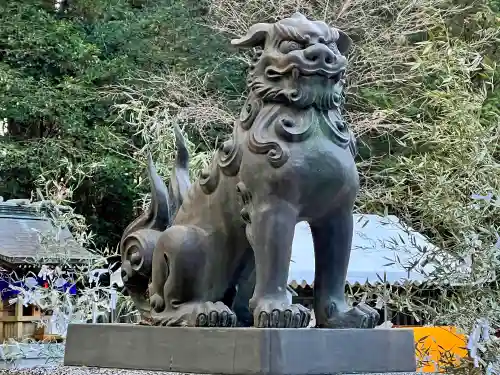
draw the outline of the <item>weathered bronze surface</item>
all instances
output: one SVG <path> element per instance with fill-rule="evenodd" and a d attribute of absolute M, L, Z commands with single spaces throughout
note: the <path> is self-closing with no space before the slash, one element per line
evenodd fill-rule
<path fill-rule="evenodd" d="M 258 327 L 306 327 L 311 319 L 309 310 L 298 304 L 290 304 L 285 293 L 295 224 L 300 221 L 309 221 L 314 242 L 316 264 L 314 308 L 318 327 L 339 328 L 371 328 L 378 322 L 378 312 L 363 303 L 351 308 L 346 304 L 344 290 L 353 232 L 353 205 L 360 185 L 354 159 L 356 151 L 355 139 L 341 115 L 346 57 L 351 41 L 345 33 L 320 21 L 311 21 L 299 13 L 272 24 L 262 23 L 252 26 L 246 36 L 231 42 L 238 47 L 257 49 L 248 74 L 249 96 L 234 126 L 232 137 L 217 151 L 210 166 L 192 186 L 189 182 L 187 153 L 180 130 L 176 129 L 179 153 L 168 190 L 150 162 L 149 172 L 154 193 L 150 209 L 126 228 L 121 242 L 122 260 L 122 275 L 126 288 L 145 318 L 155 325 L 180 326 L 234 326 L 237 320 L 233 305 L 238 287 L 248 281 L 255 266 L 255 285 L 248 305 L 253 317 L 245 319 L 240 313 L 240 324 Z"/>

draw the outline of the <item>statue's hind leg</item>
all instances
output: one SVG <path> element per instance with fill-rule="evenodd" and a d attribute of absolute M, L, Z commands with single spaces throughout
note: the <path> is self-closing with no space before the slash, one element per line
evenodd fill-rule
<path fill-rule="evenodd" d="M 150 287 L 150 299 L 153 311 L 152 317 L 155 324 L 161 324 L 171 326 L 235 326 L 236 317 L 230 309 L 221 302 L 206 301 L 206 295 L 203 291 L 207 289 L 205 273 L 207 258 L 207 246 L 209 246 L 206 232 L 199 228 L 191 226 L 174 226 L 167 229 L 162 235 L 153 254 L 153 264 L 152 281 Z"/>
<path fill-rule="evenodd" d="M 378 323 L 379 315 L 377 311 L 365 304 L 360 304 L 355 307 L 349 307 L 345 300 L 345 284 L 351 249 L 353 230 L 352 205 L 345 205 L 336 211 L 329 217 L 310 223 L 314 244 L 315 256 L 314 305 L 316 323 L 318 327 L 331 328 L 372 328 Z"/>

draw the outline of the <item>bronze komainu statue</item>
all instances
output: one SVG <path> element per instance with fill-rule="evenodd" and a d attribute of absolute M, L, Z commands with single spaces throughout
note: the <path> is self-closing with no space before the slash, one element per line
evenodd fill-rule
<path fill-rule="evenodd" d="M 344 290 L 353 232 L 353 207 L 359 186 L 358 175 L 354 160 L 356 142 L 341 115 L 346 57 L 351 41 L 345 33 L 322 22 L 309 20 L 298 12 L 290 17 L 272 24 L 260 23 L 251 27 L 246 36 L 231 42 L 234 46 L 257 49 L 248 74 L 249 96 L 234 126 L 232 137 L 217 151 L 211 164 L 196 183 L 190 186 L 187 165 L 187 154 L 180 131 L 176 128 L 179 154 L 168 191 L 155 171 L 151 159 L 149 164 L 153 193 L 151 208 L 126 229 L 121 242 L 123 276 L 126 287 L 144 316 L 150 318 L 152 323 L 173 326 L 233 326 L 237 323 L 232 307 L 237 287 L 248 281 L 248 270 L 255 268 L 255 285 L 248 305 L 254 320 L 245 323 L 257 327 L 306 327 L 311 319 L 309 310 L 298 304 L 290 304 L 286 295 L 287 281 L 295 224 L 305 220 L 310 224 L 314 243 L 316 265 L 314 287 L 314 310 L 318 327 L 343 328 L 350 327 L 371 328 L 378 322 L 379 314 L 363 303 L 351 308 L 346 304 Z"/>

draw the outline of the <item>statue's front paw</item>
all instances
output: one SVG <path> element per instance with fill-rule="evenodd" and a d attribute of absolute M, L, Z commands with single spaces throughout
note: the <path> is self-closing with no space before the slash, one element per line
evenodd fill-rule
<path fill-rule="evenodd" d="M 342 304 L 337 304 L 331 301 L 326 308 L 325 318 L 317 322 L 317 327 L 324 328 L 374 328 L 378 323 L 380 316 L 376 310 L 364 303 L 361 303 L 354 307 L 348 308 L 349 307 L 339 308 Z"/>
<path fill-rule="evenodd" d="M 271 299 L 263 299 L 258 302 L 253 314 L 254 316 L 254 326 L 260 328 L 304 328 L 308 326 L 311 318 L 311 312 L 303 306 L 299 304 L 290 304 L 286 301 Z"/>

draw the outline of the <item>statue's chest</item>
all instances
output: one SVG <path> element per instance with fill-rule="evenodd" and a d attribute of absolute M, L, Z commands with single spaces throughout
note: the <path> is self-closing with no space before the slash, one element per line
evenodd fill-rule
<path fill-rule="evenodd" d="M 353 158 L 348 148 L 340 147 L 330 140 L 318 137 L 309 139 L 303 146 L 307 146 L 307 152 L 300 154 L 297 149 L 292 154 L 289 173 L 294 176 L 289 180 L 295 182 L 295 192 L 296 202 L 300 208 L 300 216 L 305 219 L 319 217 L 331 211 L 332 207 L 345 200 L 349 200 L 358 193 L 359 185 L 359 179 L 357 169 Z"/>
<path fill-rule="evenodd" d="M 304 153 L 304 149 L 300 150 L 301 156 L 299 150 L 295 150 L 292 163 L 296 173 L 300 175 L 300 179 L 305 185 L 317 187 L 328 186 L 330 189 L 335 190 L 354 179 L 357 179 L 357 172 L 354 160 L 348 148 L 341 147 L 331 140 L 325 137 L 312 138 L 303 146 L 307 146 Z"/>

